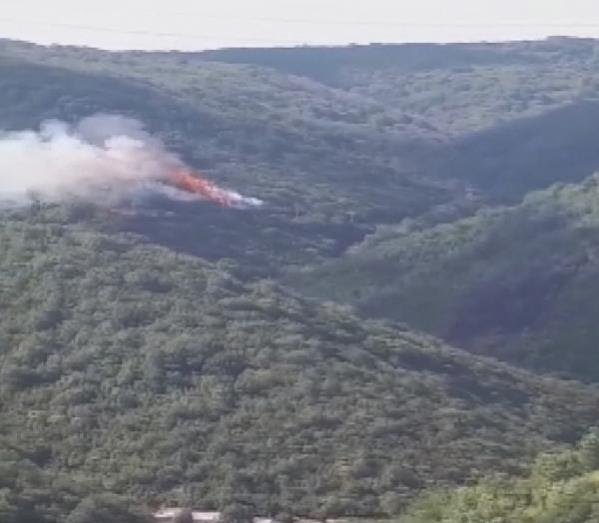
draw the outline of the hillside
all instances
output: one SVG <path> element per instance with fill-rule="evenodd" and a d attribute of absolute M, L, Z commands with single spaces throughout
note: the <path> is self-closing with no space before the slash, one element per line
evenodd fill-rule
<path fill-rule="evenodd" d="M 458 136 L 489 128 L 499 123 L 537 115 L 580 98 L 597 96 L 597 41 L 592 39 L 551 38 L 541 41 L 462 44 L 376 44 L 368 46 L 358 45 L 346 47 L 311 47 L 280 49 L 225 49 L 187 55 L 193 58 L 236 64 L 254 64 L 305 77 L 376 101 L 382 104 L 423 117 L 451 135 Z"/>
<path fill-rule="evenodd" d="M 278 207 L 290 208 L 312 221 L 347 221 L 349 216 L 361 223 L 390 222 L 426 211 L 433 206 L 464 199 L 462 183 L 475 188 L 491 200 L 518 202 L 528 190 L 542 189 L 558 181 L 579 181 L 599 168 L 599 160 L 591 137 L 597 134 L 597 103 L 599 96 L 596 40 L 556 38 L 535 42 L 436 45 L 424 44 L 353 46 L 345 48 L 233 49 L 192 53 L 113 53 L 70 47 L 42 47 L 0 40 L 0 58 L 18 67 L 44 67 L 33 76 L 43 77 L 48 69 L 78 81 L 48 86 L 49 93 L 35 100 L 25 98 L 30 90 L 12 69 L 5 75 L 6 88 L 23 96 L 16 118 L 13 108 L 0 118 L 1 127 L 38 125 L 35 118 L 45 114 L 73 120 L 97 110 L 122 112 L 143 120 L 194 165 L 207 170 L 220 180 L 259 192 Z M 105 87 L 102 95 L 81 92 L 98 78 Z"/>
<path fill-rule="evenodd" d="M 0 41 L 0 56 L 3 69 L 1 89 L 9 94 L 0 101 L 0 124 L 3 129 L 35 128 L 43 118 L 60 118 L 71 122 L 99 111 L 121 114 L 139 119 L 191 164 L 206 171 L 221 182 L 234 184 L 246 192 L 256 192 L 277 208 L 288 208 L 312 218 L 346 220 L 348 211 L 354 212 L 358 221 L 389 220 L 419 211 L 452 198 L 446 187 L 422 171 L 422 160 L 445 142 L 445 136 L 424 120 L 410 118 L 401 111 L 390 111 L 371 100 L 343 92 L 304 78 L 293 77 L 253 66 L 203 62 L 199 65 L 189 62 L 183 53 L 174 53 L 164 58 L 148 53 L 112 53 L 73 48 L 46 48 Z"/>
<path fill-rule="evenodd" d="M 540 370 L 566 373 L 589 380 L 599 380 L 596 327 L 598 266 L 599 178 L 595 176 L 578 185 L 563 185 L 528 195 L 519 206 L 484 210 L 471 218 L 430 228 L 409 222 L 396 227 L 383 227 L 338 260 L 290 278 L 306 292 L 354 304 L 366 315 L 391 318 L 428 331 L 475 352 L 491 355 Z"/>
<path fill-rule="evenodd" d="M 490 195 L 497 201 L 515 203 L 520 201 L 527 192 L 544 188 L 558 182 L 580 182 L 599 168 L 599 158 L 594 137 L 598 131 L 599 113 L 599 103 L 594 95 L 592 99 L 581 99 L 547 111 L 539 115 L 517 119 L 464 137 L 455 142 L 455 151 L 442 168 L 451 177 L 459 177 L 485 194 Z"/>
<path fill-rule="evenodd" d="M 31 206 L 0 210 L 0 521 L 12 523 L 141 523 L 150 508 L 162 504 L 224 510 L 244 523 L 250 514 L 396 518 L 421 494 L 447 488 L 439 521 L 448 521 L 472 498 L 495 488 L 493 474 L 508 478 L 506 488 L 519 474 L 535 511 L 539 487 L 594 492 L 596 470 L 576 468 L 571 476 L 536 484 L 534 458 L 541 452 L 580 452 L 568 449 L 595 425 L 599 411 L 598 387 L 558 378 L 599 381 L 596 328 L 598 284 L 599 176 L 584 179 L 599 167 L 595 137 L 599 128 L 596 40 L 551 39 L 541 42 L 456 45 L 351 46 L 347 48 L 235 49 L 201 53 L 116 53 L 0 40 L 0 130 L 37 129 L 48 118 L 73 123 L 100 112 L 135 118 L 169 151 L 222 186 L 265 201 L 260 208 L 228 209 L 151 192 L 112 207 L 99 198 L 49 203 L 33 194 Z M 488 506 L 471 506 L 473 517 Z"/>
<path fill-rule="evenodd" d="M 447 149 L 440 154 L 436 174 L 441 178 L 459 179 L 477 188 L 492 199 L 518 201 L 527 191 L 544 188 L 558 181 L 579 181 L 599 168 L 599 160 L 593 138 L 598 133 L 597 102 L 599 96 L 598 43 L 593 39 L 553 38 L 544 41 L 473 44 L 422 44 L 353 46 L 345 48 L 237 49 L 211 51 L 198 55 L 206 59 L 234 63 L 253 63 L 308 77 L 341 90 L 379 103 L 388 110 L 400 110 L 430 123 L 450 137 Z"/>
<path fill-rule="evenodd" d="M 299 265 L 336 255 L 371 231 L 374 225 L 428 212 L 440 205 L 450 205 L 458 215 L 470 207 L 462 188 L 425 172 L 432 152 L 444 147 L 445 136 L 424 120 L 406 117 L 400 110 L 389 111 L 373 101 L 335 89 L 305 78 L 297 78 L 254 66 L 203 62 L 198 66 L 177 52 L 164 57 L 141 53 L 111 53 L 76 48 L 42 47 L 0 40 L 0 130 L 36 129 L 44 120 L 57 118 L 71 123 L 99 112 L 135 117 L 185 161 L 218 182 L 262 199 L 267 205 L 257 213 L 246 213 L 244 219 L 207 210 L 204 214 L 180 208 L 173 219 L 164 218 L 168 213 L 147 213 L 143 220 L 121 218 L 119 229 L 145 234 L 152 241 L 211 260 L 227 257 L 242 265 L 244 274 L 274 276 L 286 265 Z M 204 227 L 209 218 L 212 237 L 220 241 L 197 242 L 197 235 Z"/>
<path fill-rule="evenodd" d="M 591 523 L 599 517 L 599 440 L 596 433 L 585 438 L 576 449 L 558 454 L 544 454 L 537 459 L 529 476 L 515 481 L 503 478 L 489 479 L 473 487 L 462 488 L 453 492 L 435 493 L 414 504 L 407 515 L 398 520 L 402 523 L 460 523 L 466 520 L 475 521 L 491 521 L 502 523 L 521 521 L 532 523 Z"/>
<path fill-rule="evenodd" d="M 41 455 L 37 454 L 35 449 L 23 450 L 0 436 L 0 518 L 3 523 L 54 523 L 58 522 L 75 523 L 149 523 L 148 510 L 123 497 L 104 493 L 105 487 L 96 479 L 74 472 L 64 474 L 45 470 L 34 462 L 40 460 Z"/>
<path fill-rule="evenodd" d="M 362 321 L 334 305 L 315 306 L 266 282 L 244 285 L 220 269 L 199 260 L 146 244 L 136 237 L 97 234 L 83 224 L 66 224 L 59 209 L 47 209 L 34 219 L 29 214 L 4 216 L 0 230 L 1 314 L 0 318 L 1 436 L 28 453 L 37 465 L 53 473 L 87 476 L 106 490 L 148 502 L 182 503 L 200 500 L 207 508 L 246 502 L 257 512 L 357 514 L 395 513 L 407 498 L 428 485 L 461 483 L 491 469 L 516 473 L 539 450 L 575 440 L 597 419 L 598 392 L 575 384 L 540 378 L 452 349 L 431 338 Z"/>

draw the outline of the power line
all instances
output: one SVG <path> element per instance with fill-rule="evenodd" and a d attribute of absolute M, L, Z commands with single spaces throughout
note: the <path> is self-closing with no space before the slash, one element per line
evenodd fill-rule
<path fill-rule="evenodd" d="M 390 30 L 431 29 L 506 29 L 510 28 L 559 30 L 570 29 L 599 29 L 599 22 L 573 23 L 543 23 L 529 24 L 512 22 L 479 24 L 471 23 L 405 23 L 370 21 L 335 21 L 300 19 L 260 17 L 244 18 L 196 14 L 198 18 L 216 19 L 225 21 L 260 22 L 291 24 L 329 25 L 340 26 L 384 27 Z M 249 43 L 262 43 L 267 44 L 275 42 L 279 43 L 300 45 L 304 43 L 301 39 L 292 40 L 273 37 L 268 39 L 229 37 L 229 36 L 192 33 L 157 31 L 138 29 L 132 29 L 128 30 L 91 25 L 54 22 L 44 20 L 24 19 L 0 17 L 0 22 L 14 24 L 41 25 L 48 27 L 71 29 L 83 31 L 107 33 L 119 35 L 144 36 L 155 38 L 183 38 L 209 41 L 224 40 L 232 42 Z"/>
<path fill-rule="evenodd" d="M 228 16 L 194 13 L 175 12 L 170 14 L 185 16 L 193 16 L 199 19 L 206 19 L 228 21 L 253 22 L 262 22 L 288 24 L 341 26 L 378 26 L 392 29 L 421 28 L 470 28 L 474 29 L 485 28 L 539 28 L 543 29 L 568 28 L 599 28 L 599 21 L 595 22 L 536 23 L 510 22 L 477 23 L 471 22 L 435 22 L 365 21 L 348 21 L 313 19 L 301 19 L 266 17 L 250 17 Z M 171 36 L 178 36 L 180 33 L 146 31 L 142 30 L 121 30 L 109 28 L 76 24 L 68 24 L 43 20 L 21 19 L 1 17 L 0 21 L 15 23 L 26 23 L 86 29 L 97 31 L 121 32 Z"/>
<path fill-rule="evenodd" d="M 306 25 L 351 26 L 377 26 L 391 28 L 448 28 L 452 27 L 459 28 L 552 28 L 594 28 L 599 27 L 599 22 L 568 22 L 564 23 L 550 22 L 537 23 L 509 22 L 477 23 L 471 22 L 457 22 L 453 23 L 441 22 L 414 22 L 371 20 L 349 20 L 343 21 L 338 19 L 334 20 L 267 17 L 240 17 L 236 15 L 228 16 L 208 14 L 193 12 L 172 12 L 171 15 L 190 17 L 194 17 L 228 21 L 257 22 Z M 158 15 L 159 13 L 151 12 Z"/>
<path fill-rule="evenodd" d="M 208 12 L 188 11 L 172 11 L 168 12 L 145 9 L 136 9 L 128 11 L 132 14 L 141 14 L 152 15 L 164 19 L 169 16 L 181 16 L 187 19 L 206 19 L 228 21 L 277 23 L 284 24 L 319 25 L 340 26 L 379 26 L 391 28 L 415 28 L 426 27 L 435 28 L 439 27 L 443 28 L 450 27 L 460 28 L 464 27 L 471 28 L 507 28 L 511 27 L 520 28 L 592 28 L 599 27 L 599 22 L 580 21 L 560 22 L 546 22 L 528 23 L 515 21 L 493 22 L 422 22 L 391 20 L 343 20 L 337 19 L 299 18 L 264 16 L 240 16 L 236 14 L 216 14 Z M 102 14 L 108 11 L 104 9 L 90 9 L 86 8 L 83 12 L 87 14 L 91 12 Z"/>
<path fill-rule="evenodd" d="M 164 32 L 144 30 L 122 30 L 113 28 L 75 24 L 57 23 L 37 21 L 30 20 L 26 21 L 8 18 L 0 17 L 0 22 L 15 24 L 16 23 L 22 23 L 32 25 L 41 25 L 45 27 L 49 27 L 80 30 L 84 31 L 108 33 L 120 35 L 143 36 L 147 36 L 155 38 L 185 38 L 210 41 L 220 40 L 224 40 L 243 43 L 244 42 L 267 43 L 275 41 L 282 43 L 296 44 L 303 43 L 298 40 L 284 40 L 276 38 L 267 39 L 245 38 L 189 33 Z"/>

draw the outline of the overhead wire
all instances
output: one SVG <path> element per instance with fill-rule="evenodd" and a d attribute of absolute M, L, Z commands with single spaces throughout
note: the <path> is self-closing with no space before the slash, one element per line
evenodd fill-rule
<path fill-rule="evenodd" d="M 505 29 L 510 28 L 559 30 L 568 29 L 599 29 L 599 22 L 532 23 L 504 22 L 484 23 L 456 22 L 452 23 L 424 22 L 409 22 L 366 20 L 362 21 L 307 19 L 268 17 L 242 17 L 235 15 L 230 16 L 201 13 L 181 12 L 172 12 L 168 15 L 183 16 L 192 16 L 202 19 L 229 21 L 308 25 L 323 25 L 343 27 L 383 27 L 389 30 L 432 29 Z M 272 37 L 268 39 L 251 37 L 243 38 L 225 35 L 215 35 L 168 31 L 160 31 L 140 29 L 121 29 L 113 27 L 59 22 L 41 19 L 4 17 L 0 17 L 0 23 L 34 25 L 83 31 L 107 33 L 119 35 L 142 36 L 165 39 L 183 38 L 209 41 L 222 40 L 241 43 L 275 43 L 300 45 L 305 43 L 301 38 L 292 39 Z M 160 14 L 152 11 L 143 11 L 147 14 Z"/>

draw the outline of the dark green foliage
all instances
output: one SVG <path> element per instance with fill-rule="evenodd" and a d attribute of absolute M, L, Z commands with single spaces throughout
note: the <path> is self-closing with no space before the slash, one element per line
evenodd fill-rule
<path fill-rule="evenodd" d="M 360 222 L 366 219 L 393 219 L 424 210 L 433 204 L 452 200 L 453 194 L 433 179 L 416 175 L 419 161 L 442 143 L 443 136 L 428 126 L 402 123 L 380 129 L 375 122 L 385 110 L 370 100 L 348 94 L 305 79 L 289 77 L 266 69 L 204 62 L 196 66 L 181 63 L 176 57 L 123 53 L 119 59 L 110 53 L 68 49 L 29 48 L 6 41 L 0 48 L 0 91 L 13 93 L 17 100 L 0 98 L 0 128 L 36 127 L 45 117 L 60 117 L 71 121 L 98 111 L 114 112 L 138 118 L 188 161 L 222 182 L 264 198 L 276 209 L 304 216 L 307 222 L 347 221 L 350 210 Z"/>
<path fill-rule="evenodd" d="M 103 485 L 89 477 L 72 470 L 68 475 L 42 469 L 39 462 L 40 450 L 45 455 L 45 451 L 31 447 L 25 450 L 16 447 L 9 442 L 10 438 L 4 435 L 7 428 L 3 425 L 0 436 L 0 521 L 6 523 L 147 523 L 148 519 L 140 509 L 134 508 L 128 500 L 112 495 L 97 495 L 96 493 L 106 489 Z M 3 423 L 9 423 L 10 419 L 3 415 Z M 14 439 L 18 441 L 18 435 L 10 434 Z"/>
<path fill-rule="evenodd" d="M 596 98 L 592 101 L 580 101 L 531 117 L 521 119 L 474 134 L 458 141 L 457 146 L 458 151 L 442 169 L 450 176 L 461 177 L 484 192 L 504 201 L 518 201 L 529 191 L 545 187 L 557 182 L 578 182 L 599 168 L 599 155 L 594 138 L 599 130 L 599 103 Z"/>
<path fill-rule="evenodd" d="M 404 517 L 399 519 L 399 523 L 461 523 L 465 521 L 485 523 L 492 521 L 498 523 L 594 523 L 599 517 L 599 471 L 596 460 L 599 456 L 599 448 L 596 443 L 597 435 L 593 434 L 582 441 L 578 449 L 560 454 L 541 455 L 536 461 L 528 478 L 513 481 L 506 479 L 486 480 L 477 485 L 450 492 L 428 495 L 413 506 Z M 594 450 L 589 463 L 589 446 Z"/>
<path fill-rule="evenodd" d="M 52 221 L 52 208 L 31 219 L 5 216 L 0 229 L 1 267 L 0 367 L 3 373 L 0 401 L 4 438 L 16 437 L 51 474 L 83 475 L 101 483 L 103 488 L 144 500 L 231 510 L 231 519 L 239 521 L 241 510 L 267 514 L 374 514 L 399 510 L 403 502 L 429 483 L 460 483 L 491 468 L 510 472 L 520 470 L 527 458 L 542 448 L 575 439 L 596 417 L 597 393 L 558 381 L 544 380 L 449 349 L 432 339 L 362 321 L 335 305 L 315 306 L 286 294 L 267 281 L 245 286 L 222 270 L 197 260 L 145 244 L 134 237 L 96 234 L 83 225 L 62 225 Z M 100 517 L 111 508 L 109 500 L 84 500 L 71 518 Z M 42 433 L 44 449 L 33 450 Z"/>
<path fill-rule="evenodd" d="M 596 326 L 599 271 L 596 254 L 599 225 L 599 186 L 597 177 L 592 177 L 579 186 L 557 186 L 546 191 L 529 195 L 520 206 L 482 211 L 472 218 L 431 228 L 421 228 L 415 222 L 396 227 L 383 227 L 340 259 L 322 268 L 294 276 L 290 279 L 307 292 L 356 304 L 366 314 L 397 319 L 439 335 L 460 346 L 528 365 L 533 368 L 565 373 L 591 380 L 599 379 Z"/>
<path fill-rule="evenodd" d="M 254 509 L 251 505 L 244 505 L 239 503 L 237 504 L 230 504 L 224 507 L 221 512 L 221 516 L 223 523 L 251 523 L 255 514 Z"/>
<path fill-rule="evenodd" d="M 342 48 L 249 49 L 227 49 L 187 55 L 190 60 L 206 59 L 237 64 L 254 64 L 309 77 L 323 83 L 375 100 L 388 108 L 400 108 L 412 116 L 420 116 L 436 127 L 459 135 L 525 116 L 535 115 L 582 97 L 597 96 L 597 73 L 592 69 L 596 62 L 596 41 L 589 39 L 552 38 L 544 41 L 479 44 L 454 44 L 446 45 L 424 44 L 354 46 Z"/>
<path fill-rule="evenodd" d="M 123 500 L 115 496 L 103 495 L 93 495 L 82 500 L 72 512 L 68 516 L 65 523 L 149 523 L 152 519 L 148 516 L 134 513 L 125 505 Z"/>
<path fill-rule="evenodd" d="M 594 178 L 580 188 L 562 187 L 528 197 L 520 207 L 484 211 L 465 221 L 429 227 L 471 214 L 487 201 L 520 198 L 527 190 L 588 175 L 599 163 L 595 147 L 597 74 L 594 41 L 549 40 L 545 42 L 490 45 L 353 47 L 348 49 L 237 50 L 200 54 L 162 53 L 116 53 L 0 42 L 0 129 L 34 128 L 45 118 L 77 119 L 101 111 L 137 117 L 186 161 L 222 184 L 266 200 L 263 210 L 240 212 L 154 200 L 132 212 L 105 212 L 77 202 L 0 216 L 0 521 L 11 523 L 141 522 L 144 516 L 123 495 L 145 502 L 223 510 L 225 521 L 244 523 L 251 515 L 370 516 L 397 515 L 414 495 L 431 487 L 453 486 L 496 472 L 521 473 L 535 454 L 573 442 L 597 420 L 597 390 L 534 375 L 451 348 L 426 335 L 359 319 L 343 306 L 311 303 L 263 280 L 348 253 L 322 270 L 290 278 L 300 291 L 358 304 L 364 313 L 404 320 L 480 351 L 596 379 L 595 331 L 597 186 Z M 591 437 L 576 451 L 534 466 L 544 485 L 572 481 L 585 503 L 595 493 L 596 443 Z M 578 514 L 559 512 L 552 521 L 582 521 Z M 442 500 L 460 508 L 449 494 Z"/>
<path fill-rule="evenodd" d="M 493 197 L 510 200 L 519 199 L 529 190 L 543 188 L 557 181 L 579 181 L 599 167 L 599 159 L 594 139 L 598 132 L 597 104 L 599 85 L 597 41 L 589 39 L 556 38 L 538 42 L 513 42 L 497 44 L 467 44 L 435 45 L 427 44 L 354 46 L 346 48 L 250 49 L 219 50 L 200 54 L 198 58 L 237 63 L 253 63 L 309 77 L 355 95 L 373 100 L 385 107 L 386 111 L 377 121 L 382 128 L 395 121 L 391 111 L 399 108 L 404 114 L 400 118 L 426 122 L 456 138 L 445 153 L 434 152 L 440 158 L 438 176 L 462 179 Z"/>

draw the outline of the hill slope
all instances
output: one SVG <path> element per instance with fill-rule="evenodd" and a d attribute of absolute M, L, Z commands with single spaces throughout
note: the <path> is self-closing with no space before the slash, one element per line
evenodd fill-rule
<path fill-rule="evenodd" d="M 92 477 L 108 490 L 146 500 L 201 504 L 209 508 L 244 502 L 258 512 L 377 514 L 397 512 L 404 500 L 428 485 L 459 483 L 490 469 L 516 472 L 538 450 L 574 440 L 597 419 L 598 392 L 578 385 L 543 379 L 449 348 L 431 338 L 362 321 L 335 306 L 314 306 L 264 282 L 247 286 L 208 264 L 152 246 L 130 236 L 108 236 L 59 221 L 56 208 L 36 217 L 4 216 L 0 230 L 1 301 L 0 305 L 1 435 L 29 452 L 45 470 Z"/>
<path fill-rule="evenodd" d="M 543 41 L 444 45 L 422 44 L 353 46 L 344 48 L 236 49 L 211 51 L 197 55 L 201 58 L 232 63 L 254 63 L 312 78 L 325 84 L 380 104 L 390 111 L 399 110 L 428 122 L 452 138 L 445 151 L 434 151 L 438 159 L 437 171 L 429 164 L 427 172 L 441 178 L 460 179 L 479 189 L 492 199 L 518 201 L 527 191 L 544 188 L 558 181 L 579 181 L 599 168 L 599 160 L 593 138 L 598 133 L 597 102 L 599 95 L 599 75 L 597 71 L 598 43 L 593 39 L 551 38 Z"/>
<path fill-rule="evenodd" d="M 72 471 L 67 474 L 45 470 L 36 463 L 42 456 L 38 449 L 30 448 L 24 451 L 0 435 L 0 487 L 2 494 L 0 501 L 0 520 L 4 523 L 72 523 L 76 522 L 95 523 L 149 523 L 150 519 L 146 515 L 149 511 L 135 507 L 131 501 L 113 494 L 105 493 L 106 487 L 98 480 Z"/>
<path fill-rule="evenodd" d="M 521 473 L 536 453 L 574 442 L 597 420 L 599 399 L 597 388 L 546 378 L 452 348 L 434 338 L 399 327 L 361 319 L 339 305 L 313 303 L 258 278 L 312 265 L 348 253 L 323 269 L 293 277 L 300 291 L 357 304 L 364 313 L 401 319 L 479 351 L 547 370 L 564 370 L 595 380 L 599 369 L 595 354 L 597 181 L 532 195 L 521 206 L 484 211 L 469 219 L 429 228 L 433 224 L 470 213 L 489 199 L 518 199 L 525 191 L 563 179 L 560 155 L 576 159 L 567 179 L 578 180 L 597 166 L 593 140 L 596 89 L 594 41 L 557 41 L 475 46 L 408 46 L 339 50 L 281 50 L 286 65 L 246 58 L 255 51 L 206 54 L 168 53 L 118 53 L 0 41 L 0 129 L 36 128 L 46 117 L 74 121 L 99 111 L 137 117 L 184 160 L 216 181 L 268 202 L 258 211 L 226 211 L 199 204 L 155 200 L 145 206 L 101 211 L 79 203 L 0 214 L 0 444 L 11 470 L 22 467 L 24 478 L 0 483 L 13 497 L 0 500 L 0 518 L 27 507 L 48 523 L 103 505 L 127 512 L 129 503 L 112 499 L 111 494 L 127 495 L 148 503 L 190 504 L 268 514 L 396 515 L 415 494 L 429 487 L 461 484 L 491 471 Z M 311 70 L 308 62 L 330 52 L 327 72 Z M 103 502 L 85 499 L 93 490 L 111 493 Z M 74 491 L 62 486 L 83 477 L 91 482 Z"/>
<path fill-rule="evenodd" d="M 345 218 L 348 211 L 354 211 L 356 215 L 391 219 L 451 198 L 446 188 L 422 172 L 421 161 L 445 141 L 445 136 L 424 120 L 409 118 L 401 111 L 389 111 L 370 100 L 302 78 L 293 77 L 253 66 L 188 61 L 182 52 L 162 57 L 147 53 L 111 53 L 73 48 L 46 48 L 0 41 L 0 64 L 3 68 L 1 89 L 10 95 L 0 100 L 0 127 L 5 128 L 36 127 L 43 118 L 60 118 L 72 121 L 99 111 L 118 113 L 139 119 L 185 159 L 222 182 L 233 184 L 248 192 L 256 192 L 276 207 L 291 207 L 305 213 Z"/>
<path fill-rule="evenodd" d="M 347 244 L 346 240 L 329 249 L 339 236 L 356 241 L 378 223 L 394 223 L 407 216 L 418 216 L 440 205 L 451 205 L 459 217 L 472 211 L 466 197 L 474 188 L 488 201 L 519 201 L 527 191 L 546 187 L 558 181 L 579 181 L 599 167 L 599 161 L 592 137 L 597 134 L 597 104 L 599 88 L 594 40 L 552 39 L 540 42 L 494 44 L 357 46 L 348 48 L 229 50 L 201 53 L 113 53 L 69 47 L 43 47 L 0 40 L 1 83 L 0 128 L 36 127 L 43 118 L 61 118 L 72 121 L 99 111 L 120 113 L 140 119 L 183 158 L 222 183 L 263 198 L 272 212 L 262 227 L 272 229 L 272 221 L 282 241 L 299 247 L 294 255 L 313 249 L 326 257 Z M 315 242 L 294 226 L 306 223 L 319 236 Z M 180 241 L 179 247 L 194 245 L 190 237 Z M 241 230 L 236 239 L 243 247 L 246 236 Z M 270 274 L 276 273 L 277 262 L 269 265 Z M 235 254 L 243 259 L 244 247 Z"/>
<path fill-rule="evenodd" d="M 597 95 L 598 79 L 595 67 L 597 58 L 597 41 L 592 39 L 551 38 L 542 41 L 460 44 L 390 44 L 342 47 L 316 47 L 281 49 L 227 49 L 187 55 L 192 58 L 239 64 L 255 64 L 314 79 L 320 82 L 376 101 L 384 105 L 423 117 L 449 134 L 457 136 L 492 127 L 499 123 L 539 114 L 581 98 Z"/>
<path fill-rule="evenodd" d="M 42 65 L 70 72 L 115 78 L 149 89 L 150 98 L 140 96 L 127 112 L 148 122 L 189 159 L 227 182 L 242 183 L 270 197 L 273 202 L 312 212 L 344 219 L 349 211 L 361 220 L 389 222 L 459 196 L 459 191 L 447 191 L 447 184 L 456 179 L 475 186 L 492 199 L 520 199 L 527 190 L 543 188 L 561 179 L 567 159 L 569 181 L 579 181 L 599 167 L 596 152 L 589 138 L 597 133 L 596 125 L 586 112 L 595 111 L 599 93 L 596 40 L 555 38 L 543 41 L 490 44 L 352 46 L 347 48 L 236 49 L 193 53 L 114 53 L 67 47 L 48 48 L 1 40 L 0 55 L 12 63 Z M 118 110 L 108 97 L 96 106 L 106 110 Z M 146 103 L 159 93 L 164 99 L 158 103 Z M 72 95 L 66 88 L 61 96 L 68 98 Z"/>
<path fill-rule="evenodd" d="M 165 219 L 167 213 L 119 222 L 122 229 L 141 233 L 157 243 L 209 259 L 230 258 L 242 264 L 246 274 L 276 275 L 283 265 L 305 263 L 337 254 L 350 244 L 360 240 L 377 222 L 392 222 L 454 201 L 458 210 L 464 203 L 464 190 L 427 173 L 422 163 L 445 144 L 445 136 L 423 120 L 408 117 L 401 111 L 389 111 L 375 102 L 304 78 L 293 77 L 253 66 L 189 61 L 184 54 L 111 53 L 74 48 L 46 48 L 0 40 L 0 130 L 37 128 L 43 120 L 56 118 L 71 122 L 101 111 L 137 118 L 175 153 L 219 183 L 265 200 L 266 207 L 248 217 L 256 234 L 249 234 L 246 221 L 209 211 L 199 216 L 180 207 L 174 220 Z M 208 220 L 219 242 L 198 243 L 196 236 Z"/>
<path fill-rule="evenodd" d="M 392 318 L 429 331 L 474 351 L 526 364 L 536 369 L 566 372 L 586 379 L 599 380 L 599 362 L 596 332 L 598 261 L 597 231 L 599 222 L 599 179 L 596 175 L 580 185 L 564 185 L 527 196 L 521 205 L 482 211 L 472 218 L 424 229 L 407 223 L 403 226 L 382 228 L 339 260 L 292 279 L 306 291 L 321 296 L 355 304 L 367 315 Z"/>
<path fill-rule="evenodd" d="M 599 439 L 595 433 L 584 439 L 576 450 L 557 454 L 544 454 L 537 459 L 529 477 L 515 481 L 502 479 L 488 480 L 472 487 L 460 489 L 454 492 L 431 495 L 416 504 L 409 514 L 399 519 L 400 523 L 458 523 L 466 520 L 507 522 L 524 521 L 532 523 L 591 523 L 599 518 Z"/>

